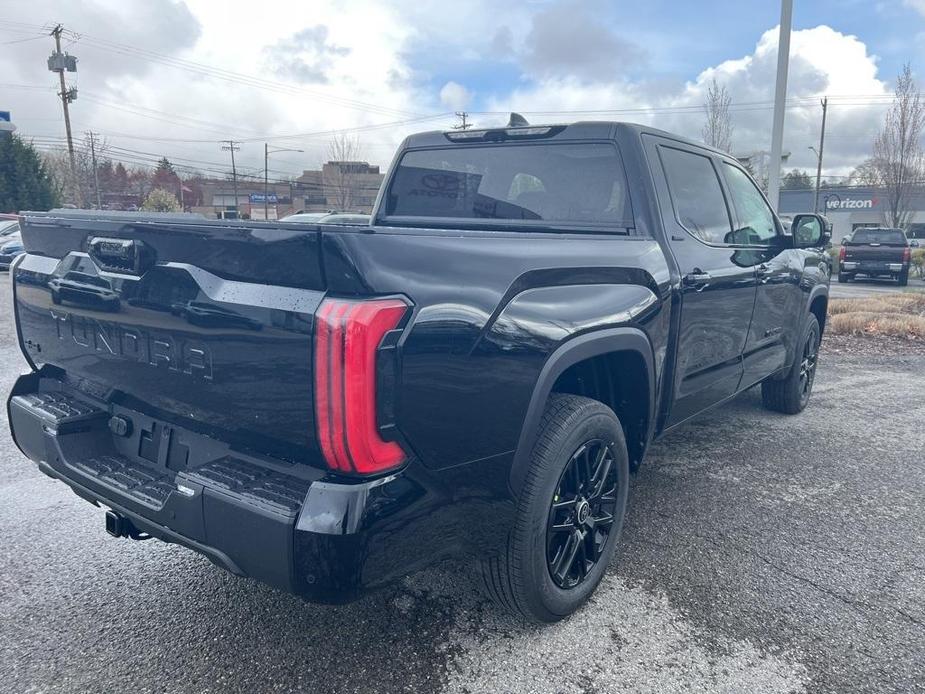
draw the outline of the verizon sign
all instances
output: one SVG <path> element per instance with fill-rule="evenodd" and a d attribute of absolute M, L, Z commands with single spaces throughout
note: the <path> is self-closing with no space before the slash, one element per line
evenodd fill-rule
<path fill-rule="evenodd" d="M 841 198 L 833 196 L 826 200 L 826 208 L 830 210 L 855 209 L 869 209 L 878 207 L 879 199 L 875 197 L 867 198 Z"/>

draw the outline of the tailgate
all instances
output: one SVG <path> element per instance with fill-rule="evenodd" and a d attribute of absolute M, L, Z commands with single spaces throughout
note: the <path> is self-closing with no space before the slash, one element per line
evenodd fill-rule
<path fill-rule="evenodd" d="M 845 246 L 845 260 L 856 262 L 889 263 L 899 263 L 903 262 L 904 250 L 905 246 L 894 245 L 875 243 L 867 243 L 863 244 L 850 244 Z"/>
<path fill-rule="evenodd" d="M 95 397 L 120 404 L 247 449 L 252 448 L 290 460 L 309 461 L 317 458 L 312 411 L 311 344 L 313 315 L 324 295 L 317 229 L 254 224 L 249 225 L 170 216 L 66 215 L 45 214 L 25 215 L 22 234 L 27 252 L 14 271 L 15 306 L 23 350 L 37 368 L 46 365 L 61 368 L 70 383 Z"/>

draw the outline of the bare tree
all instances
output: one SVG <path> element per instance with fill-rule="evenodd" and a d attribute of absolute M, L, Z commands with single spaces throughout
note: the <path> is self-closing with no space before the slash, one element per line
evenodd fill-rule
<path fill-rule="evenodd" d="M 356 137 L 341 133 L 331 138 L 328 147 L 328 164 L 324 167 L 323 184 L 329 202 L 333 201 L 335 208 L 339 211 L 347 211 L 351 209 L 352 204 L 358 193 L 360 164 L 358 160 L 360 156 L 360 145 Z"/>
<path fill-rule="evenodd" d="M 81 142 L 75 142 L 74 168 L 72 169 L 67 152 L 62 146 L 44 154 L 44 160 L 52 178 L 60 199 L 67 203 L 78 204 L 95 200 L 95 188 L 93 158 L 91 153 L 89 136 Z M 106 140 L 97 140 L 95 143 L 97 166 L 104 165 L 108 158 L 110 146 Z"/>
<path fill-rule="evenodd" d="M 733 127 L 729 108 L 731 104 L 731 98 L 725 86 L 719 85 L 714 77 L 708 87 L 707 95 L 704 105 L 706 120 L 702 130 L 702 135 L 706 144 L 726 152 L 730 152 L 732 148 L 732 141 Z"/>
<path fill-rule="evenodd" d="M 848 176 L 848 184 L 854 186 L 869 186 L 874 187 L 882 185 L 882 181 L 880 177 L 881 168 L 872 157 L 866 159 L 853 169 Z"/>
<path fill-rule="evenodd" d="M 912 187 L 921 182 L 925 168 L 921 139 L 925 128 L 925 106 L 922 102 L 920 92 L 913 77 L 910 65 L 906 64 L 897 79 L 893 101 L 883 127 L 874 140 L 872 161 L 877 173 L 877 178 L 885 188 L 888 207 L 885 211 L 886 223 L 893 227 L 902 228 L 907 226 L 911 216 L 910 202 Z"/>

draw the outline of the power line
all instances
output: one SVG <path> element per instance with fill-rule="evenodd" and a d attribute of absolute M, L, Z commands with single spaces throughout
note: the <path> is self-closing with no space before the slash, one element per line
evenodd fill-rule
<path fill-rule="evenodd" d="M 345 97 L 336 96 L 317 91 L 219 68 L 194 61 L 177 58 L 145 49 L 109 41 L 84 34 L 78 35 L 84 45 L 100 50 L 114 52 L 131 56 L 177 69 L 185 70 L 217 79 L 275 92 L 310 96 L 315 99 L 351 109 L 407 116 L 418 116 L 418 114 Z"/>

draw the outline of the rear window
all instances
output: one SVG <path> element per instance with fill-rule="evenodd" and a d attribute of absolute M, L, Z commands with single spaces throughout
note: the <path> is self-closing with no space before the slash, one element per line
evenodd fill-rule
<path fill-rule="evenodd" d="M 855 231 L 850 242 L 859 244 L 872 243 L 876 243 L 892 245 L 906 245 L 906 238 L 903 232 L 897 229 L 864 229 L 863 228 Z"/>
<path fill-rule="evenodd" d="M 494 225 L 526 226 L 597 227 L 622 231 L 634 226 L 622 162 L 615 146 L 607 144 L 530 144 L 517 145 L 461 146 L 407 152 L 401 159 L 390 184 L 385 206 L 385 215 L 398 221 L 440 224 L 440 220 L 456 220 L 461 224 L 491 220 Z"/>

